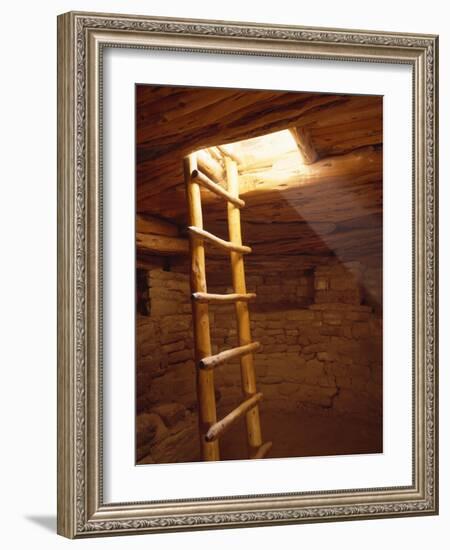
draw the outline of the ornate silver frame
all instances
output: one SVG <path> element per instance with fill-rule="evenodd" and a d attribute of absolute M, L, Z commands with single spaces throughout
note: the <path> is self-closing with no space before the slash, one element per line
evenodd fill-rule
<path fill-rule="evenodd" d="M 90 536 L 280 524 L 434 514 L 438 513 L 437 377 L 437 116 L 438 40 L 436 36 L 245 23 L 71 12 L 58 17 L 58 409 L 58 533 L 71 538 Z M 305 493 L 133 503 L 104 504 L 102 497 L 102 449 L 101 304 L 102 280 L 101 257 L 101 109 L 100 103 L 102 47 L 107 46 L 261 55 L 411 64 L 413 68 L 413 110 L 414 270 L 413 475 L 412 486 Z"/>

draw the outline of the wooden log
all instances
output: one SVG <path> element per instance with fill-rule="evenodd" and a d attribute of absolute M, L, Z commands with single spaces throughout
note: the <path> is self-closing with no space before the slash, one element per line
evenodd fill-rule
<path fill-rule="evenodd" d="M 222 145 L 217 147 L 222 154 L 227 157 L 234 161 L 234 162 L 238 164 L 242 164 L 243 163 L 242 158 L 241 158 L 237 155 L 233 149 L 232 145 Z"/>
<path fill-rule="evenodd" d="M 137 214 L 136 217 L 136 233 L 147 234 L 162 235 L 170 237 L 175 237 L 179 235 L 179 229 L 177 225 L 173 223 L 166 220 L 149 215 Z"/>
<path fill-rule="evenodd" d="M 136 258 L 136 269 L 143 269 L 147 271 L 155 269 L 162 269 L 169 258 L 167 256 L 147 254 L 142 250 L 137 249 Z M 188 257 L 183 257 L 183 260 L 186 261 Z"/>
<path fill-rule="evenodd" d="M 245 202 L 237 197 L 234 197 L 228 193 L 228 191 L 213 181 L 207 176 L 198 170 L 194 170 L 191 176 L 194 181 L 219 196 L 224 198 L 228 201 L 233 203 L 236 206 L 240 208 L 245 206 Z"/>
<path fill-rule="evenodd" d="M 354 117 L 363 122 L 374 118 L 382 119 L 382 99 L 373 96 L 363 98 L 341 95 L 281 92 L 267 94 L 247 91 L 246 97 L 236 97 L 240 94 L 231 93 L 226 107 L 220 101 L 215 103 L 212 111 L 207 107 L 194 114 L 181 128 L 173 123 L 167 123 L 162 127 L 156 126 L 147 115 L 141 115 L 138 127 L 138 194 L 142 183 L 148 188 L 148 193 L 154 188 L 153 175 L 156 167 L 163 163 L 172 162 L 178 166 L 178 182 L 180 176 L 179 161 L 187 152 L 217 143 L 230 143 L 284 129 L 288 126 L 295 127 L 308 127 L 314 140 L 316 128 L 330 127 L 329 138 L 335 141 L 333 127 L 337 124 L 355 122 Z M 140 151 L 152 159 L 151 168 L 139 174 L 140 163 Z M 192 90 L 185 89 L 183 103 L 193 101 Z M 160 116 L 163 109 L 156 101 L 153 108 L 153 114 Z M 162 177 L 168 187 L 172 183 L 167 181 L 164 170 Z M 315 142 L 319 155 L 323 157 L 322 151 Z M 205 105 L 210 101 L 205 97 Z M 280 118 L 280 108 L 283 114 Z"/>
<path fill-rule="evenodd" d="M 300 127 L 295 128 L 290 128 L 291 133 L 295 140 L 298 148 L 305 164 L 312 164 L 318 160 L 319 156 L 313 144 L 310 132 L 306 128 Z"/>
<path fill-rule="evenodd" d="M 224 101 L 218 102 L 188 117 L 183 117 L 183 121 L 177 121 L 176 132 L 171 132 L 167 139 L 179 138 L 181 134 L 190 134 L 202 144 L 195 149 L 219 143 L 228 144 L 253 137 L 285 129 L 290 126 L 300 126 L 303 115 L 311 113 L 316 119 L 322 107 L 326 108 L 345 103 L 349 96 L 338 96 L 330 94 L 255 91 L 251 93 L 246 92 L 233 94 Z M 165 144 L 165 136 L 161 136 L 160 129 L 146 119 L 138 129 L 138 142 L 149 142 L 149 137 L 154 137 L 156 132 L 160 134 L 160 144 Z"/>
<path fill-rule="evenodd" d="M 258 407 L 252 407 L 246 414 L 247 435 L 249 451 L 249 457 L 262 443 L 262 439 Z M 252 343 L 248 304 L 244 302 L 235 302 L 237 321 L 238 340 L 240 347 Z M 252 395 L 256 393 L 256 381 L 254 367 L 253 354 L 248 354 L 241 357 L 241 371 L 242 389 L 244 395 Z M 244 259 L 242 255 L 231 252 L 231 267 L 234 292 L 240 294 L 246 294 L 246 286 L 244 264 Z M 228 217 L 229 237 L 231 242 L 238 246 L 242 244 L 240 212 L 232 203 L 228 203 Z M 239 186 L 237 166 L 230 158 L 226 158 L 226 169 L 229 193 L 239 196 Z"/>
<path fill-rule="evenodd" d="M 238 294 L 234 293 L 226 294 L 216 294 L 197 292 L 192 294 L 192 298 L 200 302 L 209 303 L 211 302 L 216 303 L 226 303 L 240 301 L 248 301 L 252 300 L 257 297 L 255 293 Z"/>
<path fill-rule="evenodd" d="M 159 235 L 136 233 L 136 245 L 138 250 L 159 255 L 179 255 L 177 254 L 187 255 L 189 250 L 189 244 L 187 239 L 179 237 L 170 237 Z"/>
<path fill-rule="evenodd" d="M 292 126 L 308 126 L 313 134 L 318 129 L 327 127 L 331 128 L 330 134 L 333 135 L 333 127 L 337 124 L 344 124 L 350 121 L 353 122 L 370 119 L 378 116 L 382 119 L 382 106 L 383 100 L 381 96 L 340 96 L 345 99 L 340 105 L 338 104 L 332 108 L 320 113 L 314 112 L 313 110 L 301 117 L 298 124 Z"/>
<path fill-rule="evenodd" d="M 352 195 L 353 191 L 359 187 L 366 215 L 380 208 L 374 201 L 370 184 L 374 183 L 379 196 L 381 196 L 381 189 L 383 152 L 381 147 L 368 146 L 349 153 L 324 158 L 310 165 L 305 165 L 294 171 L 266 170 L 240 173 L 240 197 L 249 207 L 246 211 L 246 221 L 258 220 L 263 221 L 270 221 L 276 216 L 283 222 L 298 220 L 302 218 L 316 222 L 334 222 L 353 217 L 352 203 L 360 209 Z M 153 196 L 146 199 L 138 199 L 140 210 L 152 211 L 171 219 L 183 220 L 185 208 L 184 196 L 167 190 L 157 198 Z M 208 206 L 208 212 L 221 219 L 223 215 L 223 205 L 215 196 L 207 194 L 203 203 Z M 167 181 L 162 177 L 161 184 L 167 187 Z M 312 209 L 318 213 L 310 216 Z M 278 201 L 282 208 L 275 206 Z M 259 204 L 264 212 L 260 212 Z"/>
<path fill-rule="evenodd" d="M 197 158 L 198 168 L 202 171 L 213 180 L 220 183 L 225 183 L 225 174 L 223 166 L 210 154 L 208 149 L 207 149 L 197 151 Z"/>
<path fill-rule="evenodd" d="M 208 357 L 203 358 L 199 363 L 199 367 L 206 369 L 214 368 L 226 362 L 243 356 L 258 351 L 261 346 L 259 342 L 253 342 L 253 343 L 231 349 L 225 350 L 215 355 Z"/>
<path fill-rule="evenodd" d="M 265 457 L 272 447 L 272 443 L 273 442 L 269 441 L 260 446 L 259 448 L 253 455 L 248 458 L 253 459 L 260 459 L 265 458 Z"/>
<path fill-rule="evenodd" d="M 302 220 L 295 222 L 285 222 L 282 220 L 275 222 L 268 221 L 254 222 L 246 220 L 244 236 L 254 254 L 255 251 L 253 247 L 256 243 L 261 243 L 272 242 L 276 247 L 276 241 L 286 239 L 292 239 L 296 238 L 300 239 L 313 234 L 319 236 L 324 236 L 334 232 L 339 227 L 337 224 L 325 222 L 315 222 L 307 223 Z M 221 234 L 227 229 L 227 225 L 225 221 L 219 221 L 209 220 L 209 230 L 215 234 Z"/>
<path fill-rule="evenodd" d="M 199 110 L 203 111 L 207 107 L 227 98 L 230 94 L 230 90 L 212 89 L 204 89 L 199 95 L 199 90 L 191 87 L 179 87 L 173 88 L 165 86 L 161 87 L 162 93 L 148 93 L 143 86 L 137 86 L 137 102 L 139 106 L 139 114 L 145 123 L 154 127 L 173 121 L 183 120 L 190 115 L 195 118 L 197 118 L 196 112 Z"/>
<path fill-rule="evenodd" d="M 315 139 L 316 146 L 321 152 L 321 156 L 322 158 L 345 154 L 363 147 L 379 144 L 382 141 L 379 136 L 374 135 L 368 132 L 360 133 L 359 135 L 356 133 L 347 139 L 342 139 L 340 142 L 337 138 L 334 142 L 329 139 L 323 140 Z"/>
<path fill-rule="evenodd" d="M 278 167 L 282 165 L 284 170 L 290 163 L 294 166 L 299 166 L 299 152 L 295 140 L 289 130 L 283 130 L 268 135 L 264 135 L 243 141 L 236 145 L 239 155 L 242 160 L 238 167 L 240 173 L 257 170 L 271 166 Z"/>
<path fill-rule="evenodd" d="M 203 240 L 207 240 L 212 243 L 224 249 L 235 253 L 244 254 L 251 252 L 251 248 L 247 246 L 240 244 L 236 244 L 232 242 L 226 241 L 204 230 L 199 227 L 193 226 L 189 226 L 188 229 L 191 234 L 195 237 L 199 237 Z"/>
<path fill-rule="evenodd" d="M 220 456 L 218 443 L 207 441 L 205 436 L 208 431 L 216 422 L 217 418 L 213 370 L 196 369 L 196 383 L 199 408 L 198 412 L 201 454 L 205 461 L 219 460 Z M 203 358 L 211 355 L 210 329 L 208 304 L 197 302 L 193 300 L 192 305 L 195 351 L 195 358 L 197 365 Z M 193 153 L 184 159 L 184 170 L 189 217 L 190 223 L 202 229 L 203 223 L 200 189 L 199 185 L 191 180 L 191 174 L 197 168 L 195 155 Z M 190 243 L 191 266 L 190 273 L 191 292 L 207 292 L 205 268 L 205 255 L 204 244 L 201 239 L 191 238 Z"/>
<path fill-rule="evenodd" d="M 217 89 L 205 90 L 203 97 L 199 97 L 198 92 L 196 95 L 197 90 L 192 90 L 193 94 L 188 100 L 184 100 L 181 105 L 176 105 L 175 108 L 170 111 L 164 113 L 163 118 L 164 121 L 178 121 L 183 120 L 201 111 L 206 107 L 220 103 L 222 99 L 226 99 L 230 93 L 226 90 Z"/>
<path fill-rule="evenodd" d="M 382 132 L 383 128 L 382 119 L 382 109 L 380 104 L 380 108 L 376 107 L 374 111 L 365 111 L 365 115 L 363 118 L 357 117 L 356 120 L 348 120 L 348 116 L 338 120 L 333 124 L 327 119 L 327 124 L 324 126 L 315 125 L 309 128 L 314 144 L 318 140 L 332 140 L 330 141 L 346 140 L 354 134 L 361 134 L 361 132 L 369 132 L 378 137 L 377 143 L 382 143 Z"/>
<path fill-rule="evenodd" d="M 261 393 L 257 393 L 243 402 L 236 408 L 223 418 L 211 426 L 206 435 L 205 439 L 210 442 L 215 441 L 227 431 L 232 425 L 235 422 L 250 410 L 253 410 L 254 408 L 264 395 Z"/>
<path fill-rule="evenodd" d="M 366 247 L 371 242 L 381 242 L 382 238 L 382 225 L 380 224 L 378 228 L 354 228 L 349 230 L 343 229 L 337 229 L 334 233 L 323 236 L 315 234 L 312 232 L 307 233 L 303 236 L 294 236 L 291 238 L 279 239 L 273 242 L 270 241 L 252 244 L 253 255 L 268 256 L 277 254 L 284 255 L 292 254 L 294 262 L 294 256 L 302 251 L 306 254 L 323 254 L 327 255 L 333 252 L 337 254 L 345 247 L 358 249 L 364 242 Z"/>
<path fill-rule="evenodd" d="M 177 121 L 177 127 L 180 132 L 190 132 L 196 135 L 204 131 L 205 125 L 209 128 L 214 128 L 217 137 L 217 121 L 221 120 L 220 126 L 224 125 L 228 126 L 230 120 L 241 120 L 243 114 L 248 110 L 253 111 L 255 108 L 255 103 L 268 102 L 280 96 L 280 92 L 274 91 L 269 91 L 259 90 L 252 93 L 242 90 L 229 90 L 228 97 L 224 98 L 189 116 Z M 227 139 L 221 140 L 220 138 L 207 143 L 203 143 L 202 147 L 213 145 L 220 143 L 227 144 L 232 143 L 235 139 Z M 260 114 L 260 108 L 256 107 L 258 114 Z M 197 93 L 202 93 L 197 88 Z M 285 94 L 290 92 L 281 92 Z"/>
<path fill-rule="evenodd" d="M 217 161 L 222 164 L 224 163 L 224 160 L 223 155 L 219 149 L 215 146 L 212 146 L 207 149 L 211 156 Z M 224 178 L 225 176 L 225 171 L 224 173 Z"/>

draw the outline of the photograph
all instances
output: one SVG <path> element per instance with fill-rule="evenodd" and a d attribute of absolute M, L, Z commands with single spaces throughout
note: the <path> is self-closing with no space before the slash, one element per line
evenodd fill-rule
<path fill-rule="evenodd" d="M 135 457 L 138 465 L 190 462 L 370 454 L 383 453 L 383 96 L 373 95 L 141 84 L 135 85 L 136 249 L 136 318 L 135 348 L 136 388 Z"/>

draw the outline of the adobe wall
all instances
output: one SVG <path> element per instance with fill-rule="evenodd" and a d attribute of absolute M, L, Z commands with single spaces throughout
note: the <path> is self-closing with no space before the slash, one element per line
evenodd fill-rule
<path fill-rule="evenodd" d="M 309 411 L 315 414 L 342 414 L 374 419 L 381 416 L 382 358 L 381 295 L 381 271 L 367 268 L 356 262 L 343 266 L 333 257 L 328 264 L 306 271 L 252 275 L 247 276 L 248 291 L 257 292 L 257 300 L 251 306 L 252 336 L 262 344 L 262 349 L 254 356 L 258 390 L 264 393 L 261 410 L 283 411 L 290 415 Z M 195 373 L 189 281 L 186 274 L 154 269 L 146 273 L 148 289 L 147 315 L 137 314 L 137 460 L 143 463 L 198 460 L 197 402 L 195 388 Z M 241 401 L 239 363 L 228 363 L 215 370 L 216 399 L 219 417 L 225 415 Z M 210 305 L 211 333 L 213 353 L 237 345 L 234 305 Z M 210 275 L 208 282 L 208 291 L 222 293 L 229 290 L 229 273 Z"/>

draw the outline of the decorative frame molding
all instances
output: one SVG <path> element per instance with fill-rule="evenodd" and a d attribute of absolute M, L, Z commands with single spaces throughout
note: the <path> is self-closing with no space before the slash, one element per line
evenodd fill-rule
<path fill-rule="evenodd" d="M 438 40 L 437 36 L 297 27 L 278 25 L 70 12 L 58 17 L 58 533 L 71 538 L 98 535 L 263 525 L 432 514 L 438 513 L 437 376 L 437 116 Z M 263 495 L 156 502 L 104 504 L 102 498 L 102 433 L 101 429 L 102 381 L 102 318 L 101 299 L 102 295 L 101 190 L 102 183 L 101 126 L 102 48 L 106 46 L 208 52 L 410 64 L 413 68 L 414 166 L 413 174 L 414 200 L 414 351 L 413 485 L 406 487 Z"/>

